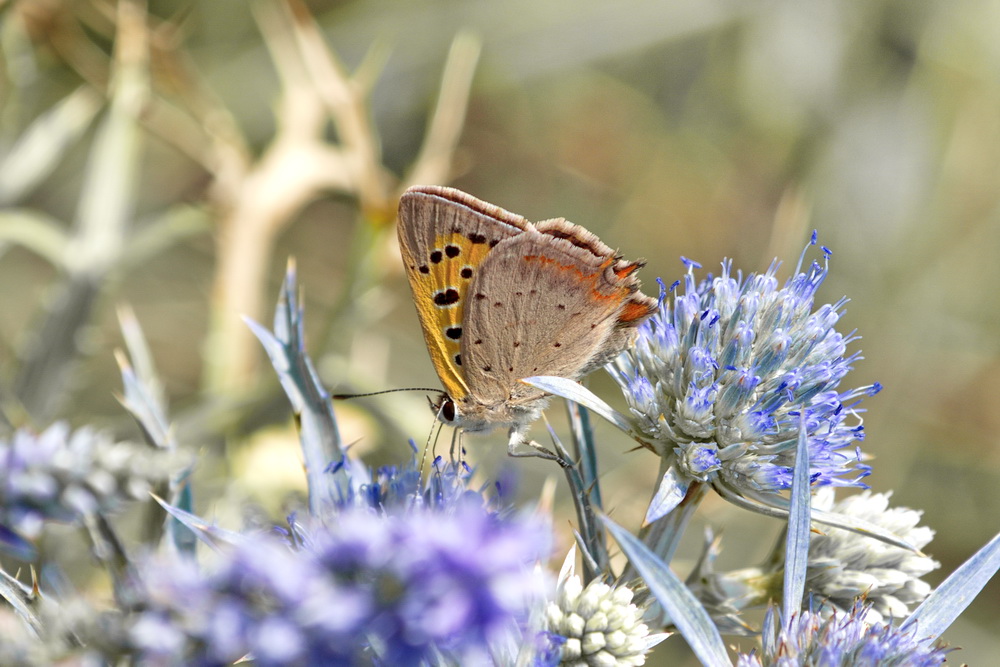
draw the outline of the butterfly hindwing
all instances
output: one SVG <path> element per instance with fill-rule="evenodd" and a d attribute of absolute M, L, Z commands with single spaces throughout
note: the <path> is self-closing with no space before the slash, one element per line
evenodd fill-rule
<path fill-rule="evenodd" d="M 401 198 L 398 234 L 406 272 L 413 293 L 426 343 L 436 370 L 448 394 L 455 399 L 468 395 L 469 388 L 465 378 L 461 341 L 464 333 L 469 286 L 488 255 L 499 243 L 532 228 L 529 222 L 521 217 L 454 189 L 431 186 L 417 186 L 408 190 Z"/>
<path fill-rule="evenodd" d="M 471 283 L 466 308 L 466 321 L 462 344 L 463 370 L 471 393 L 481 402 L 530 401 L 539 398 L 541 393 L 518 382 L 520 378 L 536 375 L 553 375 L 575 379 L 593 367 L 593 360 L 618 354 L 629 338 L 619 334 L 624 324 L 622 316 L 636 294 L 627 270 L 620 276 L 614 271 L 625 266 L 594 235 L 560 219 L 539 224 L 550 228 L 544 233 L 532 230 L 501 242 L 488 256 Z M 617 349 L 606 349 L 610 341 Z"/>

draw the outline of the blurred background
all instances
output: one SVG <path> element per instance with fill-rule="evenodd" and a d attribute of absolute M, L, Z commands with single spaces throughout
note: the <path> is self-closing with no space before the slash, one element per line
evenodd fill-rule
<path fill-rule="evenodd" d="M 399 261 L 392 221 L 398 193 L 413 182 L 449 184 L 534 220 L 563 216 L 594 231 L 628 258 L 646 257 L 645 292 L 682 276 L 681 254 L 714 271 L 726 256 L 745 272 L 762 271 L 778 256 L 787 277 L 814 228 L 834 256 L 821 299 L 851 298 L 839 331 L 858 330 L 863 357 L 846 381 L 849 387 L 880 381 L 886 390 L 864 403 L 874 490 L 894 492 L 893 504 L 925 509 L 924 522 L 938 532 L 928 550 L 943 566 L 927 578 L 935 585 L 1000 529 L 1000 75 L 1000 1 L 873 0 L 869 2 L 680 0 L 355 1 L 0 0 L 0 409 L 9 426 L 92 423 L 128 434 L 134 428 L 117 401 L 120 382 L 113 352 L 122 345 L 117 310 L 132 307 L 152 347 L 180 442 L 199 453 L 195 506 L 230 527 L 255 519 L 246 508 L 277 517 L 305 485 L 289 407 L 239 314 L 268 323 L 287 259 L 294 256 L 304 294 L 309 349 L 332 392 L 437 385 Z M 371 462 L 399 462 L 409 456 L 408 437 L 423 445 L 433 423 L 423 395 L 411 392 L 338 404 L 344 439 Z M 653 459 L 601 425 L 606 506 L 627 525 L 637 527 L 654 482 Z M 703 524 L 724 533 L 722 566 L 736 566 L 764 554 L 781 527 L 709 499 L 675 565 L 681 572 L 697 553 Z M 993 582 L 945 637 L 959 651 L 952 662 L 990 663 L 999 650 L 1000 582 Z M 535 498 L 556 467 L 533 459 L 506 462 L 504 435 L 465 438 L 470 457 L 482 470 L 517 469 L 522 499 Z M 651 664 L 692 664 L 680 639 L 665 642 Z M 598 371 L 590 387 L 614 403 L 614 386 Z M 557 525 L 567 533 L 572 514 L 556 491 Z M 564 410 L 556 404 L 548 413 L 558 429 Z"/>

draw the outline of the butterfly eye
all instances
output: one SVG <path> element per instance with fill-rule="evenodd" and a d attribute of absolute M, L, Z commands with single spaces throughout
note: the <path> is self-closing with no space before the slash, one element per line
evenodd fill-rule
<path fill-rule="evenodd" d="M 455 405 L 451 398 L 445 397 L 441 405 L 440 412 L 441 419 L 446 422 L 449 423 L 454 421 L 456 416 Z"/>

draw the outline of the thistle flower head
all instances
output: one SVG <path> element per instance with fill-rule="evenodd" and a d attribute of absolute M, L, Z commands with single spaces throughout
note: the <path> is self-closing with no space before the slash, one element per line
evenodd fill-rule
<path fill-rule="evenodd" d="M 572 550 L 559 580 L 555 598 L 546 606 L 544 639 L 546 643 L 542 654 L 550 656 L 543 664 L 600 667 L 628 667 L 645 663 L 647 653 L 657 644 L 666 638 L 668 634 L 650 634 L 649 629 L 641 620 L 645 610 L 632 603 L 633 591 L 624 585 L 610 586 L 596 579 L 584 586 L 579 576 L 573 573 L 571 560 L 576 554 Z"/>
<path fill-rule="evenodd" d="M 250 537 L 223 555 L 217 567 L 205 573 L 193 561 L 177 557 L 154 559 L 143 568 L 147 598 L 144 611 L 135 618 L 129 632 L 134 648 L 150 663 L 207 665 L 230 663 L 252 652 L 259 664 L 276 665 L 305 660 L 347 665 L 357 647 L 350 637 L 360 630 L 369 610 L 365 599 L 339 587 L 324 575 L 315 560 L 292 551 L 276 540 L 259 535 Z"/>
<path fill-rule="evenodd" d="M 671 457 L 683 478 L 720 483 L 736 491 L 775 492 L 790 488 L 800 421 L 804 417 L 809 445 L 812 482 L 817 485 L 864 486 L 860 479 L 869 473 L 851 444 L 863 439 L 863 429 L 853 407 L 865 396 L 878 392 L 878 384 L 841 392 L 837 387 L 858 355 L 845 353 L 853 337 L 834 330 L 846 300 L 814 308 L 814 295 L 827 274 L 826 262 L 798 271 L 780 288 L 774 263 L 764 275 L 733 273 L 731 262 L 723 262 L 721 275 L 697 281 L 694 270 L 700 266 L 687 260 L 688 269 L 681 293 L 670 296 L 662 288 L 659 311 L 640 327 L 636 346 L 615 359 L 612 374 L 623 390 L 630 409 L 628 417 L 636 435 L 664 457 Z"/>
<path fill-rule="evenodd" d="M 456 463 L 447 461 L 439 456 L 430 465 L 429 475 L 421 475 L 419 464 L 415 457 L 403 466 L 387 465 L 371 470 L 362 461 L 345 456 L 327 468 L 329 473 L 344 470 L 346 482 L 340 490 L 340 496 L 331 511 L 335 512 L 352 507 L 365 507 L 377 510 L 393 510 L 423 507 L 443 509 L 472 497 L 482 499 L 482 494 L 467 488 L 473 472 L 464 462 Z"/>
<path fill-rule="evenodd" d="M 903 618 L 909 615 L 912 606 L 918 604 L 930 593 L 931 586 L 920 578 L 938 567 L 939 563 L 924 554 L 884 543 L 849 531 L 828 527 L 810 539 L 807 589 L 842 610 L 850 609 L 859 595 L 864 594 L 870 621 L 881 621 L 887 618 Z M 933 537 L 935 531 L 919 524 L 922 513 L 905 507 L 888 507 L 891 493 L 875 494 L 866 491 L 833 503 L 833 489 L 820 489 L 812 506 L 860 519 L 887 529 L 918 549 L 923 548 Z"/>
<path fill-rule="evenodd" d="M 361 573 L 367 581 L 363 589 L 370 597 L 374 612 L 369 626 L 386 641 L 386 664 L 405 664 L 422 656 L 430 645 L 462 653 L 478 651 L 508 629 L 508 623 L 521 617 L 541 591 L 541 582 L 533 573 L 533 563 L 548 556 L 550 537 L 545 523 L 514 518 L 503 519 L 469 503 L 450 512 L 416 511 L 400 515 L 386 515 L 376 522 L 364 512 L 345 514 L 311 548 L 320 564 L 345 584 L 356 580 Z"/>
<path fill-rule="evenodd" d="M 900 547 L 859 533 L 824 525 L 821 530 L 811 535 L 809 543 L 806 590 L 813 598 L 823 601 L 822 613 L 852 610 L 859 597 L 865 601 L 864 612 L 869 623 L 906 618 L 914 607 L 930 594 L 931 586 L 920 578 L 940 565 L 919 551 Z M 718 553 L 718 544 L 710 535 L 692 587 L 703 603 L 717 612 L 765 606 L 769 601 L 780 597 L 785 573 L 785 540 L 781 540 L 764 565 L 717 573 L 714 566 Z M 918 550 L 929 543 L 934 533 L 930 528 L 919 525 L 921 512 L 909 509 L 889 507 L 890 493 L 881 494 L 864 491 L 834 503 L 834 488 L 823 487 L 814 494 L 812 507 L 885 530 Z"/>
<path fill-rule="evenodd" d="M 916 630 L 901 630 L 890 624 L 875 623 L 871 624 L 866 621 L 867 614 L 863 604 L 857 603 L 850 612 L 836 611 L 831 615 L 809 611 L 800 612 L 777 630 L 776 615 L 773 608 L 769 611 L 764 632 L 764 651 L 740 655 L 737 663 L 738 667 L 903 667 L 928 667 L 944 664 L 947 650 L 920 639 Z"/>
<path fill-rule="evenodd" d="M 183 664 L 226 664 L 250 653 L 262 665 L 307 664 L 349 665 L 376 660 L 384 664 L 416 665 L 439 652 L 473 663 L 486 654 L 488 644 L 524 618 L 535 596 L 540 596 L 542 582 L 533 572 L 536 561 L 548 557 L 549 529 L 543 522 L 520 518 L 502 518 L 473 503 L 460 503 L 447 512 L 418 507 L 406 512 L 382 513 L 363 508 L 345 510 L 326 526 L 318 524 L 302 536 L 299 551 L 265 535 L 247 539 L 222 556 L 221 564 L 206 575 L 189 562 L 175 559 L 146 568 L 149 599 L 130 632 L 137 652 L 153 661 L 182 660 Z"/>
<path fill-rule="evenodd" d="M 175 453 L 113 440 L 110 435 L 85 427 L 72 433 L 67 423 L 56 423 L 38 435 L 27 429 L 17 430 L 10 439 L 0 441 L 0 525 L 28 538 L 37 537 L 45 520 L 71 522 L 87 514 L 114 509 L 119 503 L 130 499 L 145 498 L 156 483 L 167 479 L 171 471 L 180 468 Z"/>

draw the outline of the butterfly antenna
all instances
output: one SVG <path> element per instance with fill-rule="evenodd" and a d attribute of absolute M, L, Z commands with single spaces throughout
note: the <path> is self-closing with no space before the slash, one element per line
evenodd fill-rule
<path fill-rule="evenodd" d="M 362 397 L 366 397 L 380 395 L 390 393 L 406 391 L 419 391 L 440 393 L 441 389 L 431 388 L 398 388 L 394 389 L 391 389 L 373 392 L 352 394 L 335 394 L 331 396 L 332 399 L 337 400 L 344 400 Z"/>

